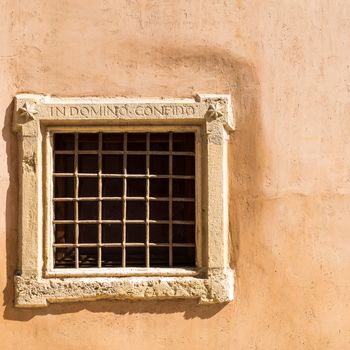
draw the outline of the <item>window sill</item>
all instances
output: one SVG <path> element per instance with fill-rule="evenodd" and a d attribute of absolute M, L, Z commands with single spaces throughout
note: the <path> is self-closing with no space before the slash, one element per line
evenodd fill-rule
<path fill-rule="evenodd" d="M 233 287 L 234 283 L 233 272 L 228 269 L 210 269 L 206 278 L 201 278 L 194 276 L 150 276 L 100 277 L 75 277 L 53 278 L 41 279 L 34 275 L 26 277 L 20 276 L 15 276 L 16 296 L 16 307 L 46 307 L 48 303 L 66 302 L 73 301 L 87 301 L 103 299 L 128 300 L 149 300 L 172 299 L 176 298 L 183 299 L 198 299 L 202 303 L 224 303 L 233 300 Z"/>
<path fill-rule="evenodd" d="M 55 270 L 45 272 L 45 278 L 66 277 L 92 277 L 127 277 L 140 276 L 149 277 L 153 276 L 158 277 L 176 277 L 197 276 L 201 274 L 201 271 L 195 268 L 102 268 L 81 268 L 77 269 L 57 268 Z"/>

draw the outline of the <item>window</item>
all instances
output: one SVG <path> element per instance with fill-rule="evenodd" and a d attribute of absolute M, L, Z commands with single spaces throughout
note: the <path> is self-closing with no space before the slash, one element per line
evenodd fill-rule
<path fill-rule="evenodd" d="M 195 267 L 195 133 L 179 133 L 175 132 L 159 133 L 53 133 L 53 160 L 54 164 L 53 183 L 54 192 L 53 199 L 53 227 L 54 235 L 53 250 L 54 268 L 153 267 Z"/>
<path fill-rule="evenodd" d="M 227 144 L 233 125 L 233 120 L 229 95 L 204 95 L 191 99 L 159 100 L 79 98 L 54 98 L 46 96 L 23 94 L 15 97 L 14 130 L 19 133 L 20 175 L 20 225 L 19 275 L 15 277 L 16 287 L 16 305 L 20 307 L 41 307 L 50 302 L 107 298 L 119 299 L 197 298 L 204 302 L 228 302 L 233 298 L 233 273 L 229 265 L 228 226 L 228 195 Z"/>

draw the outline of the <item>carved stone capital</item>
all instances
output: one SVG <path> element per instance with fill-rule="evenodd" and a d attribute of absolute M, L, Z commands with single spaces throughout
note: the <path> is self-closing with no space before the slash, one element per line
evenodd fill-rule
<path fill-rule="evenodd" d="M 201 94 L 195 94 L 194 98 L 196 102 L 203 103 L 207 106 L 205 117 L 208 122 L 216 121 L 221 122 L 228 131 L 233 131 L 235 128 L 235 124 L 230 95 Z"/>
<path fill-rule="evenodd" d="M 35 108 L 35 103 L 25 102 L 23 106 L 19 108 L 17 114 L 18 112 L 19 117 L 24 118 L 24 120 L 29 121 L 34 120 L 35 115 L 39 113 L 38 112 Z"/>
<path fill-rule="evenodd" d="M 214 103 L 216 104 L 210 104 L 207 111 L 208 117 L 208 118 L 217 119 L 219 117 L 223 116 L 222 107 L 220 103 L 218 102 Z"/>
<path fill-rule="evenodd" d="M 15 132 L 21 130 L 23 126 L 27 124 L 31 124 L 32 121 L 34 124 L 39 117 L 41 113 L 40 101 L 42 100 L 42 95 L 26 94 L 17 95 L 15 99 L 14 109 L 13 128 Z"/>

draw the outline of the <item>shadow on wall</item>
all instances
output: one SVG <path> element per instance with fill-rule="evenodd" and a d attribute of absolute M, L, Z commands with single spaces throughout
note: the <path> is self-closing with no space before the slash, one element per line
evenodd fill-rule
<path fill-rule="evenodd" d="M 229 150 L 230 180 L 230 205 L 231 263 L 236 272 L 235 289 L 235 301 L 228 305 L 198 305 L 196 300 L 150 301 L 113 301 L 109 300 L 71 303 L 53 304 L 43 309 L 19 309 L 14 307 L 14 294 L 13 277 L 16 272 L 17 258 L 18 184 L 17 138 L 12 131 L 12 120 L 13 104 L 7 107 L 2 135 L 6 143 L 7 163 L 10 180 L 6 202 L 6 238 L 7 284 L 3 292 L 5 306 L 4 319 L 27 321 L 34 317 L 51 314 L 74 313 L 85 309 L 91 312 L 110 312 L 118 314 L 149 313 L 157 313 L 162 314 L 184 312 L 184 319 L 199 318 L 210 318 L 225 308 L 235 308 L 241 291 L 240 284 L 240 250 L 241 240 L 246 238 L 241 235 L 254 220 L 254 210 L 249 210 L 249 199 L 261 189 L 261 176 L 258 164 L 263 147 L 259 131 L 259 85 L 254 67 L 243 60 L 235 57 L 227 51 L 216 48 L 199 47 L 165 48 L 152 49 L 144 68 L 147 74 L 156 71 L 151 82 L 144 82 L 150 85 L 148 89 L 137 87 L 115 90 L 114 94 L 146 97 L 143 91 L 150 91 L 149 96 L 161 96 L 172 95 L 173 97 L 188 96 L 196 92 L 203 93 L 231 93 L 236 119 L 236 130 L 233 135 Z M 91 81 L 90 86 L 93 90 L 95 82 Z M 167 78 L 169 85 L 162 85 Z M 127 69 L 127 61 L 121 64 Z M 46 91 L 43 93 L 53 93 L 53 91 Z M 55 79 L 54 76 L 47 79 Z M 78 95 L 72 90 L 72 94 Z"/>

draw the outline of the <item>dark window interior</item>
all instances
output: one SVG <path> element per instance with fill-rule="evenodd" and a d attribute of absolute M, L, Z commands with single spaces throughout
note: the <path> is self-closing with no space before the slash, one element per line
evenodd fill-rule
<path fill-rule="evenodd" d="M 54 163 L 53 183 L 54 193 L 53 203 L 54 213 L 54 240 L 53 247 L 55 268 L 160 267 L 192 267 L 196 266 L 195 228 L 195 133 L 103 133 L 55 133 L 53 149 Z"/>

